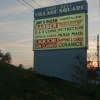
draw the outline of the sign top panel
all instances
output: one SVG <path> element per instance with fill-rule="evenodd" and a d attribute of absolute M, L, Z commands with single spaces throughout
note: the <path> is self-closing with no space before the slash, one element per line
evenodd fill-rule
<path fill-rule="evenodd" d="M 87 5 L 88 6 L 86 1 L 79 1 L 77 2 L 69 3 L 58 5 L 52 6 L 41 8 L 35 9 L 34 12 L 34 18 L 39 18 L 52 16 L 53 14 L 53 16 L 57 15 L 66 14 L 79 12 L 84 11 L 87 13 L 87 7 L 88 9 Z"/>

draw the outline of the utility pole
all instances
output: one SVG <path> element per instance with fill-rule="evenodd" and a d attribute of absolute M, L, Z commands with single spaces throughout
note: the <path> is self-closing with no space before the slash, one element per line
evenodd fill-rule
<path fill-rule="evenodd" d="M 97 63 L 98 69 L 100 67 L 99 64 L 99 35 L 97 35 Z"/>

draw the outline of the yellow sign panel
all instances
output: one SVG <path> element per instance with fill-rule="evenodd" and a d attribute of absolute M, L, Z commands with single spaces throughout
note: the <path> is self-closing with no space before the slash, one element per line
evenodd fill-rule
<path fill-rule="evenodd" d="M 86 47 L 86 33 L 85 22 L 86 18 L 85 17 L 85 13 L 80 13 L 82 14 L 78 14 L 63 16 L 50 18 L 35 20 L 34 25 L 34 50 L 40 50 L 55 49 L 59 49 L 76 48 L 82 48 Z"/>

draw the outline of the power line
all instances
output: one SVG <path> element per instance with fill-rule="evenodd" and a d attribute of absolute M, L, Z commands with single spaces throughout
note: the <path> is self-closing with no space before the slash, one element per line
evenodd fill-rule
<path fill-rule="evenodd" d="M 99 64 L 99 35 L 97 35 L 97 59 L 98 69 L 100 67 Z"/>
<path fill-rule="evenodd" d="M 65 3 L 61 0 L 59 0 L 63 3 Z"/>
<path fill-rule="evenodd" d="M 99 16 L 100 14 L 100 0 L 99 1 Z"/>
<path fill-rule="evenodd" d="M 69 1 L 67 0 L 66 0 L 67 2 Z"/>
<path fill-rule="evenodd" d="M 58 5 L 60 3 L 56 0 L 54 0 L 57 2 Z"/>
<path fill-rule="evenodd" d="M 27 4 L 28 4 L 31 8 L 36 9 L 24 0 L 21 1 L 23 1 Z"/>
<path fill-rule="evenodd" d="M 33 10 L 28 7 L 24 4 L 18 0 L 16 0 L 24 6 L 31 10 L 33 13 Z"/>
<path fill-rule="evenodd" d="M 40 7 L 42 7 L 42 6 L 38 4 L 35 0 L 31 0 L 34 2 Z"/>

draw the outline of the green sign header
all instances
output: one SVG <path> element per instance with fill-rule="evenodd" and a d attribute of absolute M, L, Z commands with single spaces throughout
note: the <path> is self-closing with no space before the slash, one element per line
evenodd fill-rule
<path fill-rule="evenodd" d="M 83 11 L 87 13 L 87 2 L 85 1 L 77 1 L 79 2 L 69 3 L 64 4 L 53 6 L 43 8 L 35 9 L 34 12 L 34 18 L 40 18 L 54 15 L 55 17 L 55 15 L 68 14 L 76 12 L 82 12 Z"/>

